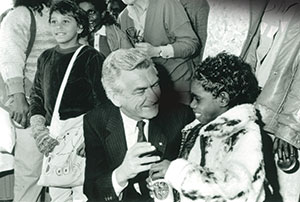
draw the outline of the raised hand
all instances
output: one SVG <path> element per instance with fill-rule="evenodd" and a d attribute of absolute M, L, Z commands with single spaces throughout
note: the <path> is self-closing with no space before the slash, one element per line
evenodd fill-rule
<path fill-rule="evenodd" d="M 154 156 L 144 155 L 155 151 L 155 147 L 150 144 L 151 143 L 145 142 L 138 142 L 128 150 L 122 163 L 116 170 L 116 177 L 118 182 L 121 186 L 125 186 L 128 180 L 133 178 L 138 174 L 145 171 L 149 170 L 151 166 L 151 164 L 156 162 L 160 160 L 160 156 Z"/>

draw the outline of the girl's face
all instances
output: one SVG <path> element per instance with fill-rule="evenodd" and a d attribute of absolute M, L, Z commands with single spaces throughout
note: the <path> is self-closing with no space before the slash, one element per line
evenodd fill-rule
<path fill-rule="evenodd" d="M 98 12 L 93 4 L 89 2 L 81 2 L 80 4 L 79 2 L 79 7 L 81 8 L 87 13 L 89 21 L 89 30 L 90 32 L 94 30 L 96 26 L 100 24 L 100 17 L 99 12 Z"/>
<path fill-rule="evenodd" d="M 83 30 L 77 23 L 75 19 L 71 14 L 67 14 L 63 15 L 61 13 L 57 12 L 53 12 L 51 16 L 50 23 L 51 30 L 53 35 L 61 48 L 65 49 L 74 47 L 78 45 L 78 34 L 80 34 Z"/>
<path fill-rule="evenodd" d="M 200 82 L 196 80 L 193 80 L 191 86 L 192 100 L 190 104 L 190 106 L 194 112 L 195 116 L 202 124 L 206 124 L 213 120 L 218 116 L 226 111 L 226 109 L 222 106 L 220 102 L 220 98 L 215 98 L 212 94 L 212 93 L 205 91 Z"/>

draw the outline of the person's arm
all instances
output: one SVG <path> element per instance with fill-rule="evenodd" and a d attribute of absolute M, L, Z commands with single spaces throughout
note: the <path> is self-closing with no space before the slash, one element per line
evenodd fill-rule
<path fill-rule="evenodd" d="M 164 15 L 164 19 L 162 19 L 164 22 L 164 27 L 167 33 L 171 43 L 164 45 L 158 46 L 154 46 L 151 44 L 146 42 L 136 43 L 135 47 L 145 52 L 151 57 L 174 58 L 183 58 L 192 57 L 200 48 L 200 44 L 198 38 L 193 30 L 189 19 L 182 5 L 177 1 L 172 0 L 168 0 L 163 3 L 164 9 L 163 8 Z"/>
<path fill-rule="evenodd" d="M 38 115 L 45 117 L 46 113 L 44 106 L 44 95 L 42 85 L 43 76 L 44 72 L 44 58 L 46 54 L 45 55 L 45 51 L 38 59 L 37 64 L 37 69 L 34 80 L 33 85 L 31 91 L 29 100 L 31 104 L 30 105 L 30 112 L 31 116 Z"/>
<path fill-rule="evenodd" d="M 290 159 L 291 155 L 295 155 L 296 149 L 300 149 L 300 134 L 299 130 L 300 126 L 300 97 L 299 93 L 300 81 L 300 70 L 299 72 L 300 64 L 300 54 L 298 54 L 291 68 L 294 73 L 294 77 L 291 81 L 290 87 L 281 111 L 278 116 L 278 129 L 274 134 L 275 137 L 273 150 L 276 152 L 280 160 L 283 160 L 283 156 L 286 159 Z"/>
<path fill-rule="evenodd" d="M 39 151 L 47 156 L 49 152 L 53 151 L 54 147 L 58 145 L 58 141 L 50 136 L 48 128 L 46 126 L 46 120 L 45 118 L 46 112 L 44 108 L 44 97 L 42 84 L 43 80 L 44 70 L 44 63 L 43 56 L 46 54 L 42 54 L 42 55 L 38 60 L 37 65 L 37 69 L 33 85 L 31 90 L 30 99 L 30 112 L 31 116 L 30 118 L 30 122 L 32 133 Z"/>
<path fill-rule="evenodd" d="M 31 19 L 30 14 L 27 8 L 23 7 L 18 7 L 11 11 L 10 11 L 3 21 L 1 25 L 0 34 L 0 70 L 6 85 L 9 96 L 13 96 L 14 103 L 13 101 L 11 108 L 11 115 L 13 119 L 24 127 L 27 127 L 28 123 L 27 117 L 29 110 L 28 103 L 25 96 L 24 83 L 24 72 L 26 56 L 25 53 L 30 37 L 30 23 Z"/>
<path fill-rule="evenodd" d="M 88 60 L 87 62 L 87 66 L 86 68 L 88 80 L 91 86 L 92 90 L 92 94 L 93 98 L 94 106 L 100 105 L 100 104 L 105 102 L 107 99 L 104 89 L 102 85 L 101 78 L 102 67 L 104 60 L 105 59 L 103 55 L 98 53 L 97 51 L 91 51 L 91 55 Z"/>
<path fill-rule="evenodd" d="M 213 197 L 220 197 L 226 199 L 230 199 L 242 197 L 248 198 L 248 193 L 253 191 L 253 184 L 260 180 L 259 186 L 262 186 L 262 180 L 264 179 L 263 168 L 263 158 L 261 150 L 262 145 L 261 144 L 260 132 L 258 126 L 252 126 L 246 134 L 240 136 L 233 148 L 233 150 L 228 152 L 227 157 L 219 160 L 222 166 L 214 170 L 215 169 L 210 169 L 193 164 L 183 159 L 178 159 L 172 162 L 169 167 L 165 176 L 165 178 L 172 186 L 186 197 L 196 199 L 207 199 Z"/>
<path fill-rule="evenodd" d="M 167 0 L 164 6 L 165 17 L 164 20 L 165 29 L 168 31 L 169 37 L 174 39 L 174 43 L 171 43 L 174 53 L 173 57 L 177 58 L 178 57 L 182 58 L 191 57 L 196 51 L 200 49 L 200 44 L 198 39 L 193 29 L 186 13 L 183 7 L 179 1 Z M 160 55 L 164 55 L 164 51 Z"/>

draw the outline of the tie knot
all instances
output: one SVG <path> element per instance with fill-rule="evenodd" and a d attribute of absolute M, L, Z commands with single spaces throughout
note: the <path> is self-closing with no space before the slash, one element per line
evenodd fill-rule
<path fill-rule="evenodd" d="M 137 126 L 139 130 L 143 130 L 144 129 L 145 123 L 145 122 L 141 120 L 137 122 Z"/>

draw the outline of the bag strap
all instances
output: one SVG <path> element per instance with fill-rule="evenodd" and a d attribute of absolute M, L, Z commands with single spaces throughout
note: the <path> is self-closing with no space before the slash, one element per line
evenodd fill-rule
<path fill-rule="evenodd" d="M 62 82 L 59 90 L 55 105 L 51 121 L 50 126 L 51 127 L 52 127 L 54 120 L 60 120 L 58 111 L 61 103 L 62 98 L 65 88 L 68 79 L 70 74 L 73 67 L 73 65 L 78 55 L 81 50 L 85 45 L 82 45 L 76 50 L 71 59 L 68 66 L 66 71 Z"/>
<path fill-rule="evenodd" d="M 36 21 L 33 11 L 29 8 L 27 7 L 30 13 L 31 18 L 30 31 L 30 37 L 26 51 L 25 50 L 26 59 L 26 61 L 28 57 L 31 52 L 36 36 Z"/>

